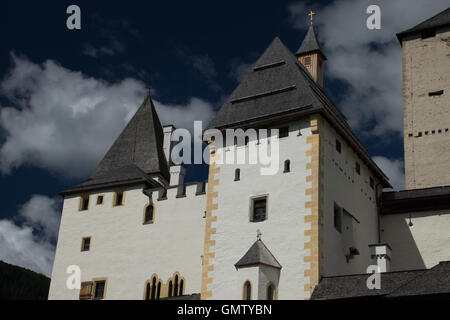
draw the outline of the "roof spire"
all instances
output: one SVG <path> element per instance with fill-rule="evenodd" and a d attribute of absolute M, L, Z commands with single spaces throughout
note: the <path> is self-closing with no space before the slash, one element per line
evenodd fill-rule
<path fill-rule="evenodd" d="M 313 25 L 313 15 L 316 14 L 315 12 L 311 10 L 308 15 L 309 17 L 310 15 L 310 25 Z"/>

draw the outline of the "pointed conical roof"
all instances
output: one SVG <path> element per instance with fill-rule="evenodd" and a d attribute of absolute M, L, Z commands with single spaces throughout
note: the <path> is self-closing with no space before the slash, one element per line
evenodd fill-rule
<path fill-rule="evenodd" d="M 129 182 L 136 182 L 149 181 L 149 175 L 154 174 L 159 174 L 166 179 L 169 180 L 169 171 L 167 162 L 163 150 L 163 140 L 164 136 L 162 127 L 149 93 L 143 103 L 110 148 L 106 154 L 87 181 L 76 187 L 70 189 L 65 192 L 77 191 L 86 188 L 110 186 L 116 184 L 121 184 Z"/>
<path fill-rule="evenodd" d="M 397 34 L 397 36 L 400 42 L 401 43 L 404 36 L 409 35 L 436 28 L 445 26 L 450 25 L 450 8 L 447 9 L 426 20 L 419 24 L 414 27 L 404 31 Z"/>
<path fill-rule="evenodd" d="M 247 266 L 259 265 L 260 264 L 280 269 L 282 268 L 277 260 L 270 251 L 259 238 L 250 248 L 246 253 L 235 265 L 236 268 Z"/>
<path fill-rule="evenodd" d="M 313 25 L 310 25 L 310 26 L 306 35 L 301 45 L 297 51 L 295 56 L 298 56 L 314 52 L 320 52 L 321 55 L 326 59 L 321 49 L 318 41 L 316 35 L 315 30 Z"/>
<path fill-rule="evenodd" d="M 207 129 L 243 128 L 265 126 L 270 124 L 274 125 L 312 114 L 320 113 L 334 126 L 355 151 L 374 171 L 381 180 L 384 187 L 391 187 L 386 176 L 372 160 L 367 150 L 352 131 L 345 118 L 322 87 L 316 83 L 304 66 L 300 63 L 295 55 L 276 37 L 216 114 L 209 124 Z"/>

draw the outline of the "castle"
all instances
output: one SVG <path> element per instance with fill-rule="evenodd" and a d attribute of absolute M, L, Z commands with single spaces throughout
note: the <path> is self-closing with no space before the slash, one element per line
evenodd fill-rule
<path fill-rule="evenodd" d="M 382 192 L 391 186 L 388 179 L 371 158 L 323 87 L 323 76 L 326 57 L 319 44 L 312 24 L 295 55 L 278 38 L 274 39 L 213 119 L 207 128 L 225 129 L 278 128 L 280 168 L 275 175 L 261 175 L 259 164 L 223 164 L 220 157 L 236 150 L 247 152 L 252 147 L 258 149 L 267 137 L 246 138 L 244 143 L 227 142 L 225 146 L 215 145 L 211 139 L 209 174 L 207 182 L 184 183 L 185 168 L 170 161 L 174 126 L 161 126 L 150 93 L 87 181 L 63 192 L 64 203 L 50 290 L 49 299 L 158 299 L 172 297 L 211 299 L 328 299 L 361 294 L 361 290 L 344 290 L 349 284 L 356 287 L 360 277 L 367 277 L 367 266 L 376 265 L 386 281 L 399 284 L 448 265 L 442 261 L 450 260 L 450 112 L 448 94 L 450 90 L 450 8 L 422 23 L 397 35 L 403 49 L 403 90 L 406 191 Z M 72 265 L 80 266 L 82 287 L 75 291 L 67 288 L 67 268 Z"/>

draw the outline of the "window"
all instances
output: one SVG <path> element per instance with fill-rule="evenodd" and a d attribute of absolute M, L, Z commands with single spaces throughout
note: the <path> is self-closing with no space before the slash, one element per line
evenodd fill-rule
<path fill-rule="evenodd" d="M 173 287 L 172 281 L 169 281 L 168 292 L 168 297 L 172 297 L 172 293 Z"/>
<path fill-rule="evenodd" d="M 251 222 L 260 222 L 265 220 L 266 219 L 266 215 L 267 199 L 266 197 L 263 198 L 253 199 L 252 208 L 252 217 Z"/>
<path fill-rule="evenodd" d="M 98 197 L 97 195 L 97 203 L 96 201 L 97 205 L 99 205 L 103 204 L 104 195 L 103 197 L 103 195 L 99 195 Z"/>
<path fill-rule="evenodd" d="M 94 282 L 94 299 L 103 299 L 105 295 L 106 281 L 107 280 L 98 280 Z"/>
<path fill-rule="evenodd" d="M 438 90 L 440 91 L 429 92 L 429 96 L 438 96 L 443 94 L 444 92 L 444 90 Z"/>
<path fill-rule="evenodd" d="M 310 66 L 311 64 L 311 56 L 308 56 L 304 58 L 304 62 L 305 66 Z"/>
<path fill-rule="evenodd" d="M 158 299 L 160 298 L 161 288 L 161 281 L 158 282 L 157 291 L 156 298 Z"/>
<path fill-rule="evenodd" d="M 180 280 L 180 283 L 179 294 L 181 297 L 184 293 L 184 281 L 182 280 Z"/>
<path fill-rule="evenodd" d="M 150 283 L 147 282 L 146 287 L 145 300 L 150 300 L 150 294 L 151 288 Z"/>
<path fill-rule="evenodd" d="M 269 283 L 268 287 L 267 285 L 266 299 L 269 300 L 275 300 L 275 286 L 271 283 Z"/>
<path fill-rule="evenodd" d="M 249 143 L 249 137 L 247 136 L 245 136 L 245 145 L 248 145 Z"/>
<path fill-rule="evenodd" d="M 373 190 L 374 188 L 374 180 L 371 176 L 370 178 L 370 186 Z"/>
<path fill-rule="evenodd" d="M 235 170 L 235 176 L 234 181 L 240 181 L 240 170 L 239 168 Z"/>
<path fill-rule="evenodd" d="M 149 204 L 145 207 L 144 214 L 144 219 L 143 224 L 149 224 L 153 223 L 154 219 L 154 208 L 153 204 Z"/>
<path fill-rule="evenodd" d="M 290 172 L 290 160 L 285 160 L 284 163 L 284 170 L 283 172 L 285 173 Z"/>
<path fill-rule="evenodd" d="M 174 296 L 178 296 L 178 275 L 175 276 L 174 291 Z"/>
<path fill-rule="evenodd" d="M 421 39 L 425 39 L 434 37 L 436 35 L 436 31 L 434 30 L 428 30 L 424 32 L 421 35 Z"/>
<path fill-rule="evenodd" d="M 115 193 L 114 202 L 114 206 L 119 206 L 123 205 L 124 199 L 124 193 L 123 191 L 119 191 Z"/>
<path fill-rule="evenodd" d="M 82 239 L 82 242 L 81 251 L 89 251 L 90 249 L 90 245 L 91 239 L 90 237 L 86 237 Z"/>
<path fill-rule="evenodd" d="M 342 223 L 341 208 L 336 204 L 334 204 L 334 226 L 337 231 L 341 233 L 342 231 Z"/>
<path fill-rule="evenodd" d="M 336 140 L 336 148 L 337 152 L 341 153 L 341 143 L 337 138 Z"/>
<path fill-rule="evenodd" d="M 285 127 L 283 127 L 279 129 L 279 138 L 281 138 L 288 137 L 289 133 L 289 127 L 287 126 Z"/>
<path fill-rule="evenodd" d="M 156 278 L 155 275 L 152 279 L 150 300 L 154 300 L 156 296 Z"/>
<path fill-rule="evenodd" d="M 355 170 L 358 175 L 360 175 L 360 165 L 357 161 L 355 164 Z"/>
<path fill-rule="evenodd" d="M 250 281 L 246 281 L 244 284 L 243 289 L 243 300 L 251 300 L 251 285 Z"/>
<path fill-rule="evenodd" d="M 89 195 L 82 195 L 80 199 L 80 204 L 79 211 L 85 211 L 89 209 Z"/>
<path fill-rule="evenodd" d="M 88 281 L 90 282 L 82 282 L 81 285 L 80 289 L 79 298 L 81 300 L 88 300 L 92 298 L 92 287 L 93 285 L 92 281 Z"/>

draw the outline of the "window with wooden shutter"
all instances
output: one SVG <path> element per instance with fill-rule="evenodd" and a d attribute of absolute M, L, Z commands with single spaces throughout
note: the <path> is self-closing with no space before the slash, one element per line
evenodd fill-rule
<path fill-rule="evenodd" d="M 265 196 L 264 198 L 254 199 L 253 200 L 253 209 L 251 222 L 257 222 L 264 221 L 266 218 L 266 214 L 267 200 Z"/>
<path fill-rule="evenodd" d="M 82 282 L 81 285 L 79 297 L 80 300 L 87 300 L 92 298 L 92 288 L 93 284 L 90 280 L 90 282 Z"/>

